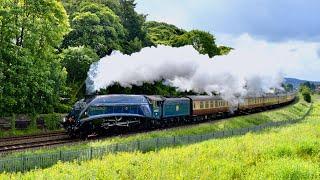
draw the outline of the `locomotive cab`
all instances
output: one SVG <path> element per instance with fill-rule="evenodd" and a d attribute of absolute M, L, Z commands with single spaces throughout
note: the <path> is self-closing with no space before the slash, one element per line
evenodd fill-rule
<path fill-rule="evenodd" d="M 148 100 L 151 107 L 151 108 L 153 119 L 158 119 L 162 118 L 162 109 L 164 100 L 162 96 L 146 96 L 146 97 Z"/>

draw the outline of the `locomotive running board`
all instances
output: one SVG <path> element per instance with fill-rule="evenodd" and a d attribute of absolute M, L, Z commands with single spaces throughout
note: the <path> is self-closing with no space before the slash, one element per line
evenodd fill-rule
<path fill-rule="evenodd" d="M 141 122 L 137 120 L 136 121 L 132 121 L 120 122 L 113 120 L 109 120 L 101 124 L 102 127 L 112 127 L 116 126 L 123 127 L 128 127 L 132 124 L 139 123 Z"/>

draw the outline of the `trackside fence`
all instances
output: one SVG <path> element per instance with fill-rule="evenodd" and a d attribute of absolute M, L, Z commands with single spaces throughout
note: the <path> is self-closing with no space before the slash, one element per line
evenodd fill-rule
<path fill-rule="evenodd" d="M 26 155 L 19 157 L 5 157 L 0 160 L 0 172 L 22 172 L 27 171 L 38 168 L 44 168 L 49 167 L 55 164 L 59 161 L 63 162 L 70 161 L 81 161 L 90 160 L 96 158 L 101 158 L 105 155 L 110 153 L 127 152 L 132 152 L 137 151 L 146 152 L 163 148 L 168 147 L 190 144 L 212 139 L 222 138 L 234 136 L 243 135 L 249 132 L 257 132 L 274 127 L 279 127 L 300 122 L 302 120 L 309 114 L 312 108 L 311 104 L 308 110 L 302 117 L 296 119 L 283 121 L 274 122 L 270 122 L 263 124 L 246 128 L 242 128 L 215 132 L 204 134 L 198 135 L 178 136 L 148 139 L 131 142 L 113 144 L 102 147 L 96 147 L 86 148 L 78 150 L 62 150 L 58 152 L 53 152 L 37 155 Z"/>

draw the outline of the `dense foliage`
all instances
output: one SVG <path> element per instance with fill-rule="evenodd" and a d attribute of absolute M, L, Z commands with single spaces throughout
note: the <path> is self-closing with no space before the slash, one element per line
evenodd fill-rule
<path fill-rule="evenodd" d="M 71 24 L 72 30 L 64 39 L 62 47 L 65 48 L 69 46 L 88 46 L 95 50 L 97 54 L 101 57 L 108 55 L 114 50 L 121 50 L 121 42 L 124 41 L 124 37 L 125 33 L 119 17 L 109 8 L 102 5 L 91 3 L 84 3 L 80 5 L 79 10 L 71 15 Z"/>
<path fill-rule="evenodd" d="M 180 29 L 173 25 L 162 23 L 152 21 L 145 23 L 145 28 L 147 29 L 149 38 L 154 44 L 158 44 L 169 45 L 175 47 L 179 47 L 187 45 L 191 45 L 202 54 L 206 54 L 210 57 L 227 54 L 233 49 L 225 46 L 218 47 L 215 42 L 215 37 L 210 33 L 198 30 L 193 30 L 189 32 L 182 29 Z"/>
<path fill-rule="evenodd" d="M 69 47 L 66 49 L 64 49 L 60 55 L 62 65 L 65 67 L 68 73 L 67 78 L 67 82 L 69 86 L 70 88 L 71 86 L 71 91 L 69 91 L 69 94 L 74 95 L 70 98 L 76 99 L 77 96 L 83 96 L 83 92 L 85 92 L 85 88 L 84 84 L 87 77 L 87 73 L 89 69 L 91 64 L 99 59 L 99 57 L 94 50 L 89 47 L 80 46 L 78 47 Z"/>
<path fill-rule="evenodd" d="M 307 81 L 303 83 L 302 86 L 304 86 L 308 88 L 312 91 L 314 91 L 316 89 L 316 85 L 314 83 Z"/>
<path fill-rule="evenodd" d="M 16 113 L 48 113 L 68 109 L 66 105 L 62 105 L 61 99 L 71 99 L 70 105 L 78 98 L 84 97 L 85 89 L 84 83 L 90 64 L 94 62 L 116 50 L 120 51 L 125 54 L 131 54 L 139 51 L 144 47 L 162 44 L 178 47 L 186 45 L 192 45 L 202 54 L 206 54 L 211 57 L 228 53 L 232 48 L 216 46 L 214 36 L 207 32 L 196 30 L 186 31 L 169 24 L 156 22 L 146 22 L 146 15 L 140 14 L 135 11 L 136 4 L 134 0 L 86 0 L 82 1 L 66 0 L 59 1 L 55 0 L 41 0 L 37 1 L 21 0 L 6 0 L 0 2 L 0 108 L 1 116 Z M 166 86 L 159 82 L 148 84 L 130 89 L 120 87 L 116 84 L 108 88 L 102 92 L 127 93 L 178 95 L 184 93 L 177 93 L 175 88 Z"/>
<path fill-rule="evenodd" d="M 62 67 L 57 57 L 56 48 L 62 40 L 64 35 L 69 31 L 69 24 L 66 12 L 61 3 L 55 0 L 42 0 L 36 1 L 14 0 L 9 0 L 0 2 L 0 60 L 1 64 L 0 81 L 1 86 L 0 97 L 0 109 L 1 115 L 10 113 L 45 112 L 53 111 L 55 105 L 59 104 L 59 96 L 63 93 L 65 86 L 66 71 Z"/>

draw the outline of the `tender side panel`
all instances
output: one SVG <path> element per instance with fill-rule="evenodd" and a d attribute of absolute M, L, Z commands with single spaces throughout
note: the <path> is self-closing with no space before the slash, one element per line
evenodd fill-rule
<path fill-rule="evenodd" d="M 190 111 L 190 100 L 186 98 L 166 98 L 166 99 L 163 104 L 163 118 L 177 117 L 182 116 L 189 116 L 191 112 Z"/>

